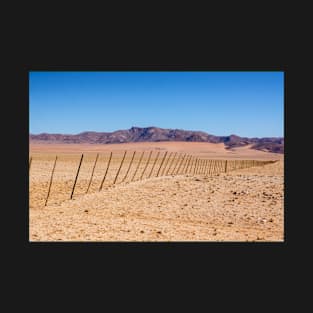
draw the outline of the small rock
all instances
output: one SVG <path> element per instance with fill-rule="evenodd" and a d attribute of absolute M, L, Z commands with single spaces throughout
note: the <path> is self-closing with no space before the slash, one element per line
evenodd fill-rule
<path fill-rule="evenodd" d="M 141 229 L 140 233 L 144 233 L 143 229 L 142 231 Z"/>
<path fill-rule="evenodd" d="M 88 210 L 84 210 L 84 212 L 88 213 L 89 211 Z"/>
<path fill-rule="evenodd" d="M 157 231 L 158 235 L 159 234 L 163 233 L 161 231 Z"/>

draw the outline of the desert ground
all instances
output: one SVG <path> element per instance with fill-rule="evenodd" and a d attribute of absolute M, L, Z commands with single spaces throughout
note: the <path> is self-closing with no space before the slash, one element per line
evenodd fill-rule
<path fill-rule="evenodd" d="M 193 142 L 138 142 L 136 143 L 108 144 L 57 144 L 35 143 L 30 143 L 30 153 L 35 154 L 66 154 L 89 153 L 104 153 L 113 151 L 120 152 L 126 150 L 135 151 L 165 151 L 181 153 L 187 153 L 201 158 L 220 159 L 246 159 L 269 160 L 283 160 L 283 155 L 279 154 L 266 152 L 250 149 L 251 145 L 233 149 L 225 149 L 224 143 L 213 144 L 215 143 Z"/>
<path fill-rule="evenodd" d="M 230 150 L 225 149 L 223 144 L 175 142 L 158 142 L 156 143 L 139 143 L 100 145 L 56 144 L 30 144 L 30 154 L 32 161 L 30 170 L 29 221 L 29 241 L 211 241 L 284 241 L 284 168 L 283 155 L 253 150 L 248 147 L 237 148 Z M 153 164 L 159 151 L 162 156 L 166 151 L 172 155 L 175 164 L 175 153 L 186 154 L 208 160 L 277 160 L 277 162 L 261 166 L 242 169 L 234 169 L 225 173 L 219 170 L 211 171 L 209 175 L 179 172 L 173 175 L 165 172 L 170 168 L 171 159 L 160 176 L 156 177 L 163 158 L 158 159 L 154 168 Z M 85 153 L 72 201 L 69 198 L 80 157 L 79 153 Z M 47 205 L 44 206 L 54 159 L 57 154 L 58 159 Z M 116 184 L 112 185 L 125 150 L 128 151 L 125 160 L 125 166 L 121 169 Z M 97 152 L 99 155 L 92 181 L 88 189 L 92 170 Z M 152 151 L 151 164 L 146 166 L 150 151 Z M 127 165 L 133 156 L 134 150 L 133 166 L 129 169 Z M 106 173 L 111 151 L 113 155 L 109 169 Z M 105 172 L 107 175 L 100 191 L 99 191 Z"/>

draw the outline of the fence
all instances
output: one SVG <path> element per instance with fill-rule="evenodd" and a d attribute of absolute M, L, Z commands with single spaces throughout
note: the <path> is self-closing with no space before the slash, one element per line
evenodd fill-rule
<path fill-rule="evenodd" d="M 157 151 L 124 151 L 122 152 L 112 152 L 100 154 L 92 154 L 48 156 L 41 156 L 31 155 L 29 162 L 30 184 L 30 206 L 45 206 L 49 203 L 59 203 L 68 199 L 72 199 L 76 196 L 99 191 L 105 188 L 124 182 L 133 182 L 154 177 L 181 175 L 215 175 L 221 173 L 226 173 L 238 169 L 265 165 L 277 161 L 237 160 L 223 160 L 203 159 L 191 155 L 178 153 L 172 153 Z"/>

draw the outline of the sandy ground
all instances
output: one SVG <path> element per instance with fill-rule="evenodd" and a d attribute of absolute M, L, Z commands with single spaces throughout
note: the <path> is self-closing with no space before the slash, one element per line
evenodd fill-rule
<path fill-rule="evenodd" d="M 212 143 L 196 142 L 139 142 L 137 143 L 113 144 L 40 144 L 30 143 L 30 154 L 44 154 L 48 153 L 53 154 L 66 154 L 89 153 L 106 153 L 112 151 L 121 152 L 125 150 L 129 150 L 146 151 L 150 150 L 157 151 L 165 151 L 183 153 L 187 153 L 201 158 L 218 159 L 243 159 L 266 160 L 282 160 L 284 155 L 266 152 L 250 149 L 251 145 L 243 147 L 231 149 L 226 149 L 223 143 L 216 144 Z"/>
<path fill-rule="evenodd" d="M 30 194 L 29 227 L 29 241 L 283 241 L 284 235 L 284 185 L 282 156 L 275 154 L 276 159 L 281 159 L 278 162 L 264 166 L 237 170 L 224 174 L 212 174 L 212 176 L 196 175 L 183 175 L 148 178 L 131 182 L 127 181 L 114 186 L 105 185 L 101 192 L 97 191 L 105 166 L 105 160 L 102 164 L 89 194 L 85 194 L 94 154 L 90 155 L 90 162 L 86 162 L 81 181 L 73 200 L 67 200 L 73 179 L 67 179 L 69 164 L 77 164 L 77 156 L 72 156 L 76 163 L 69 156 L 63 155 L 69 159 L 60 163 L 51 193 L 51 200 L 46 207 L 42 207 L 42 199 L 46 193 L 47 187 L 44 168 L 52 165 L 53 155 L 46 155 L 52 159 L 33 162 L 30 178 L 30 188 L 35 188 L 36 192 L 33 199 Z M 247 154 L 259 153 L 241 148 L 241 153 L 236 153 L 235 158 L 246 158 Z M 259 159 L 269 159 L 273 156 L 260 151 Z M 222 147 L 216 155 L 220 158 L 226 157 Z M 182 149 L 181 144 L 171 149 Z M 68 191 L 63 183 L 68 181 Z M 206 157 L 211 154 L 206 150 Z M 30 151 L 35 152 L 33 146 Z M 193 150 L 195 154 L 201 152 Z"/>

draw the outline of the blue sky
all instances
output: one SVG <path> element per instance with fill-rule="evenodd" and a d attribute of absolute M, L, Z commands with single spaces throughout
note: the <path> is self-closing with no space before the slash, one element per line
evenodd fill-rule
<path fill-rule="evenodd" d="M 30 133 L 37 134 L 45 132 L 50 133 L 76 134 L 85 131 L 109 132 L 121 129 L 128 129 L 133 126 L 144 127 L 152 126 L 167 128 L 204 131 L 210 134 L 219 135 L 227 135 L 234 134 L 246 137 L 282 137 L 284 132 L 284 72 L 122 72 L 43 72 L 31 71 L 29 75 L 29 93 Z"/>

